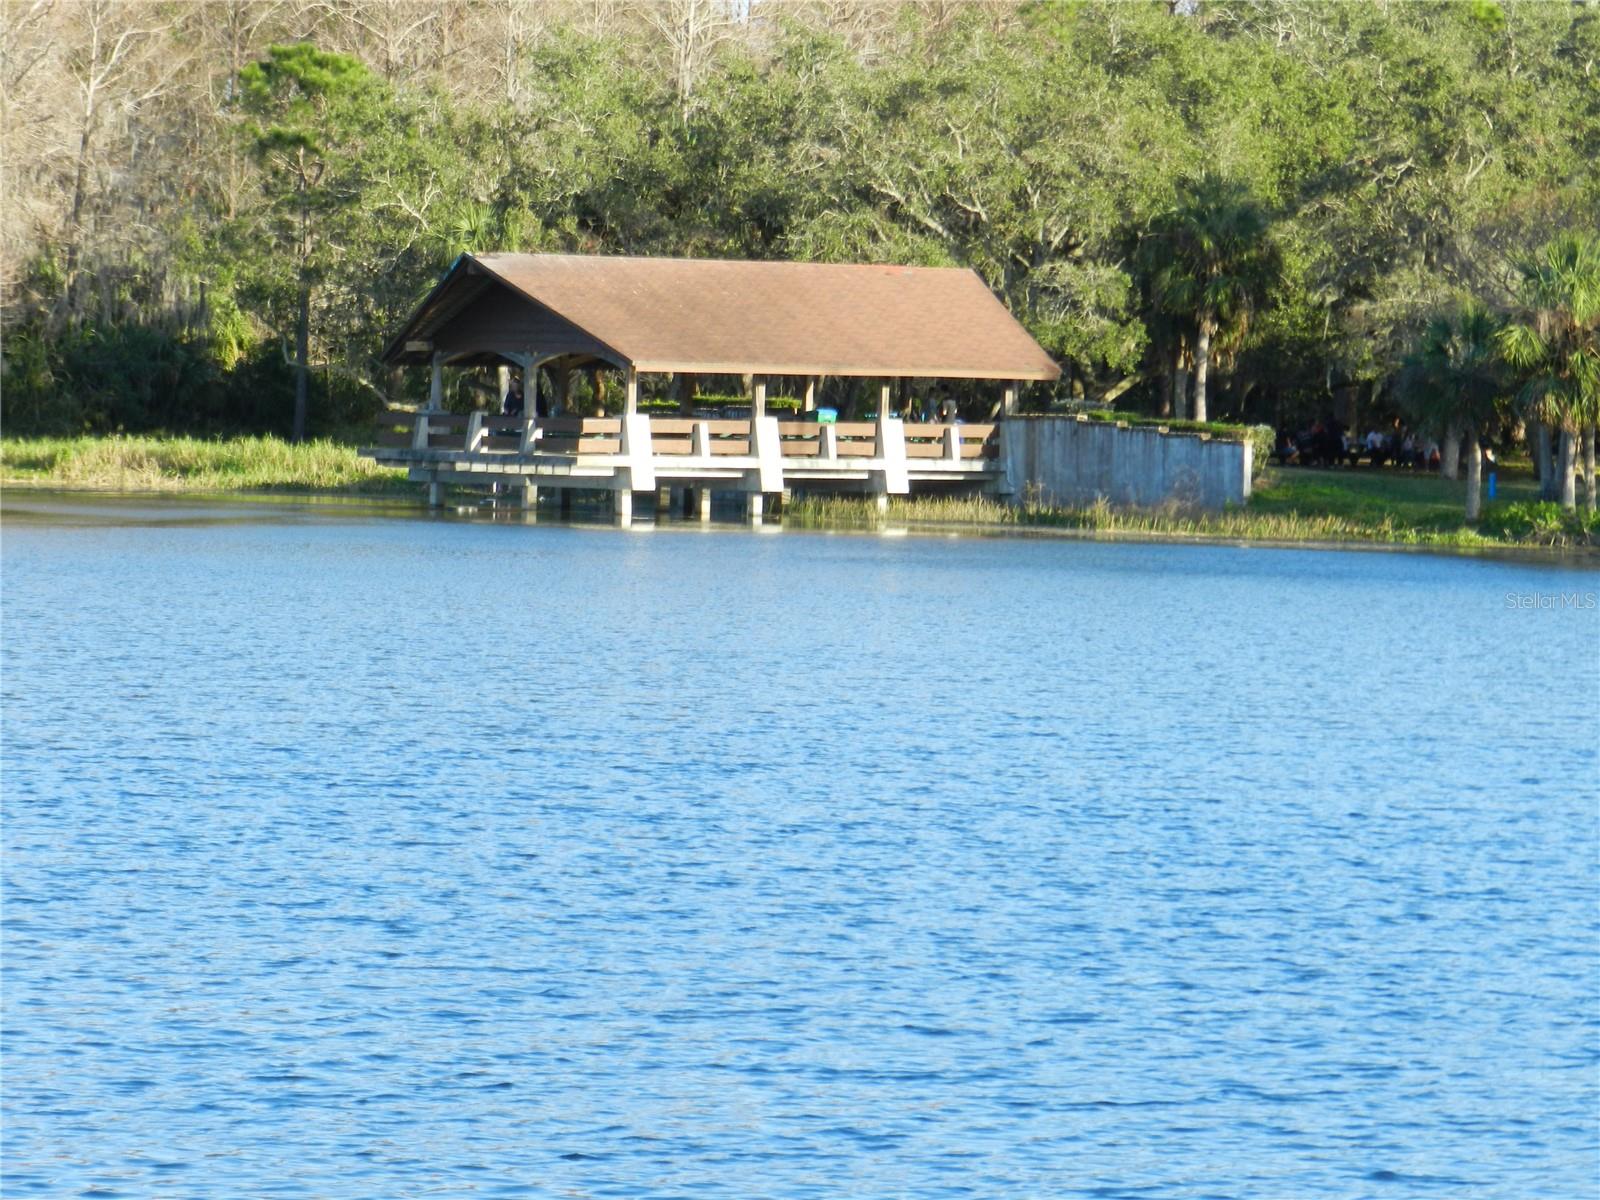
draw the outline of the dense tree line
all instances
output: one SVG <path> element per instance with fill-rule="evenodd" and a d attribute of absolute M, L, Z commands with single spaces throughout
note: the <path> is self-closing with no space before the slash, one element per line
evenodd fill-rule
<path fill-rule="evenodd" d="M 1359 401 L 1370 412 L 1405 400 L 1400 385 L 1436 319 L 1474 306 L 1513 318 L 1529 296 L 1528 265 L 1558 235 L 1595 229 L 1600 194 L 1600 8 L 1584 3 L 1038 2 L 904 4 L 871 0 L 203 0 L 7 0 L 4 21 L 3 393 L 8 430 L 291 428 L 298 405 L 315 432 L 354 422 L 405 381 L 382 377 L 374 358 L 386 335 L 460 250 L 505 249 L 955 264 L 975 267 L 1066 369 L 1060 385 L 1030 393 L 1029 404 L 1121 405 L 1175 415 L 1285 422 Z M 1532 344 L 1522 343 L 1523 377 L 1497 384 L 1506 397 L 1539 373 Z M 1532 402 L 1525 411 L 1559 429 L 1566 418 Z"/>

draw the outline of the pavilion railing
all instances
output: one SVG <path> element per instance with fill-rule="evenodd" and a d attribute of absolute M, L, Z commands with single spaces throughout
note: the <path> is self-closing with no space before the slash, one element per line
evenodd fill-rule
<path fill-rule="evenodd" d="M 616 417 L 519 417 L 476 412 L 467 415 L 391 409 L 381 414 L 376 444 L 382 448 L 450 451 L 491 455 L 544 454 L 570 456 L 604 456 L 622 453 L 622 420 Z M 651 455 L 665 457 L 749 456 L 752 452 L 752 422 L 748 419 L 650 417 Z M 860 421 L 825 424 L 807 421 L 778 420 L 781 457 L 788 459 L 832 460 L 882 457 L 877 422 Z M 965 463 L 997 457 L 996 425 L 991 424 L 907 423 L 900 426 L 907 461 Z"/>

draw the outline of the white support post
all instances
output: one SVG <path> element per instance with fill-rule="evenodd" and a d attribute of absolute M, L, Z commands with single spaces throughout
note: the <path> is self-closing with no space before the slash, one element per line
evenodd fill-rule
<path fill-rule="evenodd" d="M 783 488 L 783 467 L 781 438 L 776 417 L 762 415 L 751 418 L 751 452 L 756 461 L 756 486 L 760 492 L 780 492 Z"/>
<path fill-rule="evenodd" d="M 613 492 L 613 500 L 615 517 L 618 524 L 625 527 L 631 524 L 633 512 L 633 494 L 630 488 L 626 485 Z"/>
<path fill-rule="evenodd" d="M 836 460 L 838 456 L 838 437 L 836 425 L 831 424 L 824 424 L 819 426 L 819 458 L 825 460 Z"/>
<path fill-rule="evenodd" d="M 620 418 L 621 442 L 618 467 L 618 475 L 625 476 L 631 490 L 650 492 L 656 489 L 650 417 L 631 411 Z"/>
<path fill-rule="evenodd" d="M 536 512 L 539 496 L 539 490 L 537 486 L 532 480 L 524 479 L 521 487 L 523 508 L 530 513 Z"/>
<path fill-rule="evenodd" d="M 466 453 L 474 453 L 477 449 L 477 443 L 484 433 L 483 424 L 483 415 L 481 411 L 475 410 L 470 414 L 468 427 L 464 443 L 464 449 Z"/>
<path fill-rule="evenodd" d="M 428 504 L 430 508 L 437 508 L 442 507 L 443 499 L 443 485 L 436 481 L 428 484 Z"/>
<path fill-rule="evenodd" d="M 816 410 L 816 399 L 817 381 L 816 377 L 807 377 L 805 387 L 803 406 L 803 411 L 810 414 Z"/>
<path fill-rule="evenodd" d="M 695 488 L 698 513 L 698 519 L 703 523 L 710 522 L 712 513 L 712 494 L 709 487 L 703 485 Z"/>
<path fill-rule="evenodd" d="M 524 404 L 523 415 L 528 418 L 536 417 L 538 409 L 538 386 L 539 372 L 533 349 L 529 348 L 523 367 L 523 390 Z"/>
<path fill-rule="evenodd" d="M 880 467 L 876 474 L 877 491 L 884 496 L 891 494 L 904 495 L 910 493 L 903 421 L 890 413 L 890 385 L 886 382 L 881 386 L 879 411 L 876 426 L 876 458 Z"/>
<path fill-rule="evenodd" d="M 638 410 L 638 376 L 635 368 L 629 365 L 626 375 L 626 387 L 625 414 L 629 416 L 635 415 Z"/>
<path fill-rule="evenodd" d="M 709 423 L 704 420 L 697 420 L 692 427 L 692 455 L 696 458 L 709 460 L 712 454 L 709 427 Z"/>
<path fill-rule="evenodd" d="M 497 365 L 496 374 L 497 385 L 496 402 L 503 410 L 504 402 L 509 393 L 510 385 L 510 367 L 503 363 Z"/>
<path fill-rule="evenodd" d="M 758 420 L 766 415 L 767 382 L 764 376 L 756 376 L 753 382 L 752 417 Z"/>
<path fill-rule="evenodd" d="M 1018 385 L 1016 381 L 1008 381 L 1005 386 L 1003 394 L 1001 409 L 1003 416 L 1008 417 L 1015 414 L 1018 394 Z"/>
<path fill-rule="evenodd" d="M 751 523 L 758 524 L 762 522 L 764 510 L 764 493 L 757 491 L 746 494 L 746 509 L 747 517 Z"/>

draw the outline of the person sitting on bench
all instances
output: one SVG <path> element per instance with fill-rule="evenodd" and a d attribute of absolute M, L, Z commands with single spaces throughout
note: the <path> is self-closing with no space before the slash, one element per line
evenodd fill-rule
<path fill-rule="evenodd" d="M 523 386 L 520 379 L 513 378 L 503 401 L 502 415 L 509 416 L 522 417 L 524 410 Z"/>

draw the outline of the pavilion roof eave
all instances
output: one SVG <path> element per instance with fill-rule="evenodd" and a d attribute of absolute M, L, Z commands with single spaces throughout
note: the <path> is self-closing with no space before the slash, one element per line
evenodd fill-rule
<path fill-rule="evenodd" d="M 820 376 L 860 378 L 962 379 L 1004 381 L 1013 379 L 1051 381 L 1059 378 L 1059 369 L 1049 372 L 1040 369 L 1024 370 L 984 370 L 935 366 L 912 368 L 903 366 L 826 363 L 790 363 L 704 362 L 661 360 L 640 360 L 633 365 L 641 373 L 690 373 L 700 375 L 743 375 L 794 377 Z"/>

